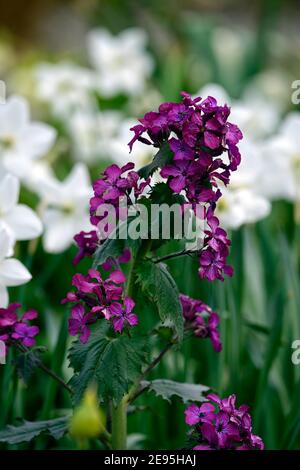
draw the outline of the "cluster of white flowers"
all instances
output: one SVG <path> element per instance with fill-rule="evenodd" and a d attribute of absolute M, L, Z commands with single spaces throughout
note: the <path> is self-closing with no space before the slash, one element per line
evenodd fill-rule
<path fill-rule="evenodd" d="M 44 232 L 43 242 L 45 250 L 51 253 L 61 252 L 70 246 L 75 233 L 89 227 L 88 203 L 91 192 L 91 184 L 87 168 L 82 164 L 76 165 L 63 183 L 57 180 L 49 164 L 44 158 L 53 146 L 55 141 L 56 133 L 55 129 L 43 123 L 31 121 L 28 102 L 19 96 L 11 96 L 6 103 L 0 105 L 0 307 L 7 307 L 8 299 L 7 287 L 20 285 L 27 282 L 31 279 L 31 275 L 21 262 L 12 258 L 16 241 L 36 239 Z M 26 205 L 18 203 L 20 192 L 20 182 L 40 196 L 39 215 Z"/>
<path fill-rule="evenodd" d="M 127 97 L 127 102 L 132 103 L 132 108 L 137 100 L 143 102 L 143 95 L 154 66 L 152 58 L 146 50 L 147 37 L 144 31 L 138 28 L 128 28 L 115 37 L 106 29 L 100 28 L 90 31 L 87 37 L 87 51 L 92 68 L 82 67 L 69 62 L 61 62 L 54 64 L 44 63 L 37 66 L 35 75 L 36 81 L 36 97 L 47 104 L 52 114 L 63 122 L 71 142 L 72 155 L 77 160 L 90 164 L 96 163 L 101 158 L 111 159 L 124 165 L 128 157 L 127 139 L 130 135 L 129 127 L 135 123 L 135 119 L 130 120 L 122 111 L 105 110 L 99 109 L 99 101 L 96 97 L 107 100 L 122 94 Z M 134 150 L 133 158 L 137 157 L 137 165 L 142 164 L 154 154 L 141 146 Z"/>

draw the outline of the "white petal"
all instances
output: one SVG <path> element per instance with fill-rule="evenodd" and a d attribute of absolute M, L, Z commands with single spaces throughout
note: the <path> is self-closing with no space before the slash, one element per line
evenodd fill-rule
<path fill-rule="evenodd" d="M 64 181 L 64 186 L 70 188 L 74 192 L 74 188 L 76 188 L 76 191 L 90 187 L 90 177 L 87 166 L 85 164 L 81 163 L 77 163 L 72 169 L 71 173 L 68 176 Z"/>
<path fill-rule="evenodd" d="M 13 137 L 19 134 L 29 121 L 29 109 L 28 102 L 23 98 L 19 96 L 13 96 L 8 99 L 6 104 L 0 106 L 0 135 L 9 135 Z"/>
<path fill-rule="evenodd" d="M 8 306 L 9 300 L 8 293 L 6 287 L 0 284 L 0 308 L 6 308 Z"/>
<path fill-rule="evenodd" d="M 5 214 L 9 213 L 18 202 L 20 186 L 18 179 L 14 176 L 10 174 L 6 174 L 0 182 L 0 206 L 1 212 Z"/>
<path fill-rule="evenodd" d="M 72 244 L 73 238 L 76 233 L 74 226 L 74 218 L 66 216 L 67 215 L 58 211 L 50 209 L 46 211 L 44 220 L 45 226 L 45 232 L 43 240 L 43 243 L 45 251 L 51 253 L 60 253 L 66 250 Z"/>
<path fill-rule="evenodd" d="M 225 104 L 229 105 L 231 104 L 231 100 L 225 89 L 220 85 L 215 83 L 208 83 L 203 87 L 199 90 L 195 97 L 201 96 L 201 97 L 205 99 L 209 96 L 211 96 L 215 97 L 219 105 L 223 106 Z"/>
<path fill-rule="evenodd" d="M 43 227 L 41 221 L 33 210 L 27 206 L 22 204 L 18 204 L 5 218 L 5 221 L 10 228 L 14 234 L 16 240 L 30 240 L 39 237 L 43 231 Z"/>
<path fill-rule="evenodd" d="M 31 279 L 31 275 L 25 266 L 19 261 L 15 259 L 8 259 L 1 262 L 0 267 L 0 284 L 7 286 L 17 286 L 23 284 L 27 282 Z"/>
<path fill-rule="evenodd" d="M 5 258 L 11 254 L 12 250 L 13 240 L 10 234 L 7 229 L 0 225 L 0 263 Z"/>
<path fill-rule="evenodd" d="M 35 158 L 43 156 L 48 152 L 54 143 L 56 137 L 56 133 L 55 129 L 50 126 L 46 124 L 40 123 L 31 123 L 26 129 L 22 138 L 22 149 L 26 149 L 29 155 Z"/>

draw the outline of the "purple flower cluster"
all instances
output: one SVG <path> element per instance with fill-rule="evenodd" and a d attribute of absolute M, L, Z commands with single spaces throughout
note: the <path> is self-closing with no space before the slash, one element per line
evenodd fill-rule
<path fill-rule="evenodd" d="M 101 243 L 98 237 L 96 229 L 91 231 L 87 232 L 82 231 L 73 237 L 78 247 L 78 252 L 73 260 L 73 264 L 76 265 L 85 257 L 92 257 L 97 249 Z M 131 259 L 131 252 L 129 248 L 125 248 L 123 252 L 116 260 L 116 264 L 128 263 Z M 106 272 L 112 269 L 114 265 L 114 260 L 109 259 L 101 266 Z"/>
<path fill-rule="evenodd" d="M 130 162 L 120 168 L 118 165 L 114 164 L 106 168 L 102 175 L 102 177 L 94 182 L 93 186 L 94 194 L 90 201 L 90 218 L 92 225 L 97 226 L 101 219 L 97 214 L 97 209 L 103 204 L 110 204 L 114 206 L 118 214 L 120 199 L 125 198 L 129 206 L 131 202 L 130 195 L 133 192 L 134 197 L 137 198 L 149 183 L 149 181 L 141 181 L 139 175 L 134 169 L 134 163 Z"/>
<path fill-rule="evenodd" d="M 123 296 L 123 289 L 122 285 L 125 281 L 125 277 L 123 273 L 117 270 L 112 272 L 107 279 L 103 280 L 98 270 L 90 269 L 87 276 L 78 273 L 73 276 L 72 285 L 76 288 L 76 292 L 69 292 L 62 303 L 72 303 L 71 314 L 69 321 L 69 334 L 75 337 L 78 333 L 82 343 L 86 343 L 89 339 L 90 333 L 89 325 L 103 318 L 111 322 L 115 331 L 121 333 L 126 326 L 131 327 L 137 325 L 138 321 L 137 317 L 132 311 L 135 305 L 132 299 Z"/>
<path fill-rule="evenodd" d="M 242 134 L 239 128 L 228 121 L 231 109 L 226 105 L 220 107 L 214 97 L 192 99 L 187 93 L 183 92 L 183 103 L 166 102 L 160 105 L 158 112 L 149 112 L 141 119 L 139 124 L 131 128 L 135 135 L 129 143 L 130 150 L 137 140 L 149 145 L 159 148 L 167 142 L 173 154 L 172 161 L 161 168 L 161 176 L 167 178 L 169 187 L 176 193 L 185 192 L 187 202 L 195 206 L 201 204 L 206 206 L 205 212 L 208 223 L 214 225 L 205 246 L 205 252 L 199 258 L 200 264 L 199 275 L 211 281 L 215 279 L 223 280 L 223 274 L 232 275 L 232 270 L 226 264 L 229 242 L 224 231 L 216 226 L 216 219 L 212 220 L 217 201 L 222 194 L 219 188 L 219 183 L 228 184 L 230 179 L 230 173 L 236 170 L 241 159 L 237 144 L 242 138 Z M 222 231 L 222 240 L 218 238 Z M 226 152 L 226 158 L 222 155 Z M 218 240 L 217 244 L 212 242 Z"/>
<path fill-rule="evenodd" d="M 183 314 L 187 328 L 192 328 L 196 336 L 200 338 L 209 338 L 215 351 L 219 353 L 222 349 L 222 345 L 219 332 L 217 328 L 220 322 L 219 315 L 203 302 L 199 300 L 193 299 L 180 293 L 180 299 L 183 309 Z"/>
<path fill-rule="evenodd" d="M 220 227 L 218 218 L 214 216 L 211 208 L 209 208 L 206 214 L 206 218 L 209 229 L 205 231 L 204 245 L 199 256 L 199 277 L 208 279 L 210 281 L 217 279 L 224 281 L 223 273 L 231 277 L 233 274 L 233 268 L 227 264 L 227 257 L 229 253 L 229 247 L 231 243 L 227 236 L 226 231 Z"/>
<path fill-rule="evenodd" d="M 35 344 L 35 338 L 39 332 L 39 328 L 36 326 L 31 326 L 29 321 L 36 319 L 39 313 L 32 309 L 27 311 L 19 318 L 17 311 L 22 305 L 17 303 L 12 303 L 6 308 L 0 308 L 0 340 L 4 342 L 8 346 L 16 340 L 26 347 L 33 347 Z"/>
<path fill-rule="evenodd" d="M 135 165 L 130 162 L 120 168 L 118 165 L 114 164 L 106 168 L 101 177 L 95 181 L 93 185 L 94 195 L 90 201 L 90 218 L 91 224 L 97 227 L 99 223 L 105 216 L 97 215 L 97 211 L 100 206 L 104 204 L 111 204 L 115 209 L 115 214 L 119 217 L 124 219 L 127 215 L 127 210 L 125 204 L 123 209 L 119 201 L 125 198 L 128 206 L 133 202 L 130 197 L 132 193 L 134 198 L 138 198 L 149 184 L 150 180 L 141 180 L 137 172 L 133 170 Z M 82 231 L 74 236 L 74 240 L 78 247 L 78 252 L 73 261 L 75 266 L 85 257 L 92 257 L 98 247 L 101 243 L 101 239 L 98 235 L 97 229 L 86 232 Z M 121 262 L 129 262 L 128 249 L 118 261 Z"/>
<path fill-rule="evenodd" d="M 195 404 L 190 405 L 185 411 L 185 420 L 188 425 L 193 427 L 192 436 L 200 443 L 194 446 L 194 450 L 217 450 L 221 449 L 242 450 L 264 450 L 264 444 L 261 438 L 252 432 L 252 419 L 249 413 L 249 407 L 246 405 L 241 405 L 238 409 L 236 406 L 236 396 L 232 395 L 222 400 L 217 394 L 211 394 L 207 396 L 208 401 L 199 406 Z"/>

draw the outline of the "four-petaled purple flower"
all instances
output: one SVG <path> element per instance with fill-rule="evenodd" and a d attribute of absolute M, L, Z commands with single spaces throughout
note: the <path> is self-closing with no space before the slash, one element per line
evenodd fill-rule
<path fill-rule="evenodd" d="M 36 326 L 31 326 L 28 322 L 37 318 L 38 314 L 36 310 L 31 309 L 26 312 L 19 318 L 17 311 L 22 305 L 17 303 L 12 303 L 6 308 L 0 308 L 0 340 L 4 341 L 7 347 L 15 341 L 17 341 L 26 347 L 33 347 L 35 344 L 35 338 L 39 332 L 39 328 Z"/>
<path fill-rule="evenodd" d="M 212 404 L 208 403 L 203 403 L 200 407 L 195 404 L 190 405 L 185 411 L 185 421 L 188 425 L 192 426 L 197 424 L 201 422 L 201 423 L 206 422 L 211 422 L 214 418 L 215 407 Z"/>
<path fill-rule="evenodd" d="M 112 313 L 112 322 L 114 330 L 121 333 L 126 325 L 134 326 L 138 324 L 138 319 L 137 315 L 132 312 L 132 311 L 136 303 L 130 298 L 126 297 L 124 300 L 124 306 L 116 303 L 113 308 Z"/>

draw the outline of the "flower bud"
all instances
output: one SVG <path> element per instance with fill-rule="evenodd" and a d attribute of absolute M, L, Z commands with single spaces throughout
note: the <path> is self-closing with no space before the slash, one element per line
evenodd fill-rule
<path fill-rule="evenodd" d="M 69 429 L 71 436 L 77 439 L 81 440 L 85 439 L 94 438 L 98 436 L 104 432 L 105 428 L 105 417 L 102 411 L 99 407 L 97 401 L 97 396 L 96 392 L 94 388 L 89 388 L 85 393 L 81 403 L 75 410 L 70 422 Z"/>

